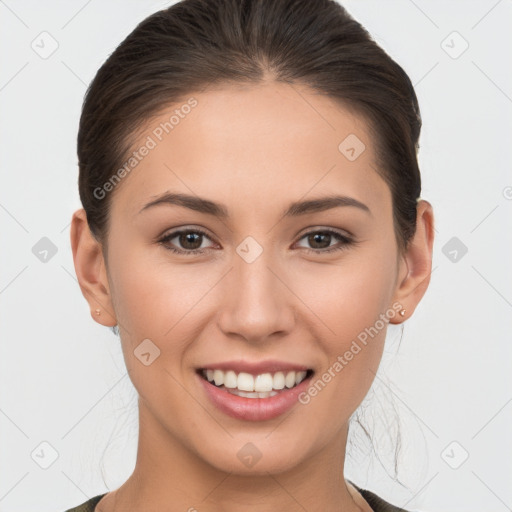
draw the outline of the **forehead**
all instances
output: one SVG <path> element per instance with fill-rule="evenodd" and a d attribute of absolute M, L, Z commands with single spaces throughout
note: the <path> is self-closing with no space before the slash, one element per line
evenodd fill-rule
<path fill-rule="evenodd" d="M 333 193 L 333 188 L 362 200 L 373 194 L 386 194 L 386 185 L 375 170 L 374 143 L 365 120 L 347 107 L 304 86 L 272 82 L 262 85 L 243 85 L 225 86 L 191 95 L 165 109 L 146 124 L 133 148 L 136 152 L 145 145 L 149 147 L 124 180 L 116 203 L 127 213 L 138 211 L 149 199 L 168 190 L 190 193 L 206 197 L 214 195 L 221 202 L 251 201 L 251 206 L 264 206 L 273 201 L 289 202 L 307 194 Z"/>

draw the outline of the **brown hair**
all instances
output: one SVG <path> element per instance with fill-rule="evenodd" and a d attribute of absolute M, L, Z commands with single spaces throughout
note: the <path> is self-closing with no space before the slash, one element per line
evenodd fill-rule
<path fill-rule="evenodd" d="M 389 185 L 392 194 L 395 230 L 399 246 L 404 249 L 416 229 L 416 207 L 421 188 L 417 154 L 421 122 L 417 98 L 410 80 L 402 68 L 375 43 L 367 31 L 335 0 L 183 0 L 144 19 L 104 62 L 87 90 L 82 109 L 78 135 L 79 193 L 92 234 L 106 247 L 110 206 L 115 189 L 105 197 L 99 197 L 96 191 L 111 179 L 131 150 L 137 132 L 150 118 L 187 95 L 212 85 L 241 82 L 258 84 L 270 77 L 279 82 L 303 84 L 348 106 L 367 120 L 374 140 L 379 172 Z"/>

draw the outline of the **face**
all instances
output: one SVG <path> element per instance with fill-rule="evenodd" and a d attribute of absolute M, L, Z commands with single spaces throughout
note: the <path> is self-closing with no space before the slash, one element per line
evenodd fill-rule
<path fill-rule="evenodd" d="M 180 110 L 179 120 L 167 133 L 160 128 L 183 103 L 174 105 L 147 124 L 135 149 L 152 139 L 155 144 L 118 186 L 113 196 L 108 243 L 108 291 L 119 327 L 126 367 L 139 396 L 143 428 L 165 436 L 169 446 L 178 446 L 212 467 L 235 473 L 284 472 L 336 445 L 351 416 L 370 388 L 382 354 L 387 319 L 398 316 L 398 288 L 407 272 L 395 238 L 390 188 L 378 173 L 373 143 L 364 120 L 332 100 L 305 87 L 272 83 L 251 87 L 229 86 L 195 94 L 195 107 Z M 258 389 L 279 388 L 289 372 L 307 370 L 306 379 L 294 388 L 287 387 L 268 398 L 239 397 L 199 375 L 205 368 L 207 378 L 244 388 L 257 381 Z M 192 196 L 178 204 L 166 201 L 145 206 L 170 193 Z M 244 463 L 250 455 L 262 456 L 256 464 Z M 343 199 L 326 204 L 321 201 L 337 196 Z M 216 204 L 218 211 L 209 203 L 200 207 L 200 198 Z M 305 377 L 298 372 L 286 382 Z"/>

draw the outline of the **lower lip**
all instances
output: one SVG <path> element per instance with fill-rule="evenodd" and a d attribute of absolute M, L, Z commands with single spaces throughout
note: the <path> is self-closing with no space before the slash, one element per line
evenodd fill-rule
<path fill-rule="evenodd" d="M 250 398 L 242 397 L 232 394 L 224 389 L 219 388 L 209 382 L 198 374 L 197 376 L 211 401 L 223 412 L 228 415 L 237 419 L 252 421 L 261 421 L 273 419 L 283 414 L 294 406 L 298 401 L 298 395 L 308 387 L 311 376 L 305 379 L 298 386 L 281 391 L 275 396 L 267 398 Z"/>

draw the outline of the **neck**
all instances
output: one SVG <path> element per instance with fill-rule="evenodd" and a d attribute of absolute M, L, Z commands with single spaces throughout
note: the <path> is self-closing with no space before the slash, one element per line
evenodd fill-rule
<path fill-rule="evenodd" d="M 286 510 L 290 512 L 317 512 L 354 512 L 364 510 L 371 510 L 353 487 L 346 483 L 343 474 L 348 425 L 341 430 L 333 443 L 325 445 L 322 450 L 316 452 L 291 469 L 277 473 L 266 471 L 244 475 L 221 470 L 209 464 L 188 449 L 157 421 L 139 398 L 139 436 L 136 466 L 131 476 L 113 495 L 111 500 L 107 500 L 101 510 L 106 512 L 128 510 L 138 511 L 149 510 L 203 512 L 253 512 Z"/>

